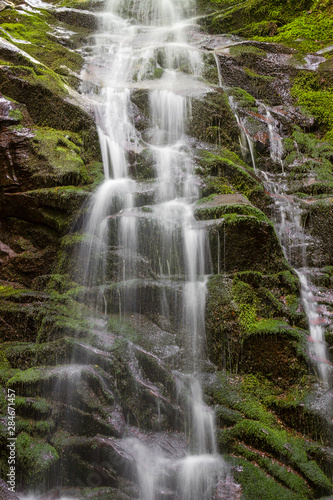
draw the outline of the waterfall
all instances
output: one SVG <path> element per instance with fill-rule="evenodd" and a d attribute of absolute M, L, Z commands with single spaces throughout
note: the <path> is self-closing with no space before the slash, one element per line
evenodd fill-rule
<path fill-rule="evenodd" d="M 214 412 L 204 404 L 200 379 L 205 341 L 205 304 L 207 276 L 211 271 L 207 234 L 194 217 L 193 204 L 200 196 L 193 172 L 192 152 L 186 137 L 186 122 L 190 106 L 189 96 L 184 80 L 193 84 L 199 77 L 202 64 L 200 53 L 186 43 L 187 18 L 194 6 L 191 0 L 180 2 L 173 0 L 144 0 L 128 1 L 110 0 L 100 30 L 95 39 L 94 54 L 86 68 L 84 90 L 93 99 L 103 161 L 104 181 L 92 197 L 83 230 L 87 244 L 81 246 L 78 257 L 79 264 L 86 262 L 84 274 L 75 278 L 90 289 L 101 288 L 109 281 L 108 248 L 115 248 L 119 258 L 118 279 L 123 285 L 119 300 L 119 317 L 128 312 L 141 312 L 140 298 L 137 294 L 135 281 L 142 271 L 137 262 L 149 262 L 156 279 L 164 283 L 180 282 L 181 297 L 174 300 L 179 303 L 180 319 L 178 329 L 184 334 L 184 372 L 174 371 L 180 398 L 185 399 L 188 412 L 188 451 L 183 457 L 170 457 L 158 446 L 149 446 L 137 437 L 123 438 L 123 446 L 130 450 L 136 466 L 136 474 L 142 500 L 156 500 L 165 492 L 180 500 L 207 500 L 219 497 L 215 490 L 224 475 L 225 465 L 218 453 L 215 437 Z M 144 207 L 137 204 L 136 195 L 141 184 L 131 174 L 130 157 L 139 154 L 145 149 L 148 153 L 154 174 L 152 205 Z M 146 96 L 145 105 L 149 112 L 150 125 L 145 134 L 135 127 L 133 94 L 139 90 Z M 171 308 L 170 299 L 164 289 L 161 294 L 159 313 L 168 321 Z M 90 301 L 89 306 L 104 311 L 108 309 L 97 292 L 95 302 Z M 132 369 L 138 381 L 143 382 L 140 371 L 133 359 Z M 152 391 L 158 395 L 158 391 L 152 385 Z"/>
<path fill-rule="evenodd" d="M 319 312 L 319 307 L 314 295 L 311 283 L 311 277 L 307 268 L 307 247 L 309 242 L 303 226 L 301 217 L 302 211 L 298 203 L 293 197 L 286 195 L 286 188 L 283 179 L 278 185 L 274 178 L 263 172 L 264 182 L 267 189 L 274 197 L 274 204 L 276 212 L 275 217 L 275 227 L 285 255 L 288 261 L 294 268 L 299 278 L 301 286 L 301 297 L 305 313 L 308 320 L 310 334 L 308 339 L 309 341 L 309 351 L 310 357 L 316 365 L 320 380 L 327 386 L 329 385 L 330 376 L 332 371 L 328 359 L 328 355 L 325 340 L 325 329 Z"/>
<path fill-rule="evenodd" d="M 283 158 L 284 153 L 282 140 L 279 130 L 279 123 L 273 116 L 268 106 L 260 101 L 256 100 L 256 104 L 262 108 L 266 114 L 266 119 L 269 142 L 270 157 L 273 163 L 281 167 L 281 173 L 273 174 L 264 170 L 259 171 L 256 165 L 252 139 L 246 131 L 245 123 L 239 115 L 236 104 L 231 96 L 229 96 L 229 104 L 235 116 L 240 132 L 240 140 L 242 151 L 246 150 L 246 144 L 251 156 L 252 165 L 256 174 L 262 178 L 266 190 L 273 198 L 275 211 L 273 215 L 275 228 L 286 258 L 297 274 L 301 285 L 301 298 L 306 316 L 307 316 L 310 334 L 308 338 L 309 342 L 309 355 L 316 366 L 319 377 L 325 386 L 329 386 L 332 373 L 332 367 L 328 359 L 328 354 L 325 339 L 325 328 L 318 303 L 316 301 L 310 274 L 307 268 L 307 253 L 308 239 L 301 221 L 302 210 L 298 201 L 294 197 L 287 195 L 287 189 Z M 214 54 L 219 76 L 219 85 L 225 89 L 217 54 Z"/>

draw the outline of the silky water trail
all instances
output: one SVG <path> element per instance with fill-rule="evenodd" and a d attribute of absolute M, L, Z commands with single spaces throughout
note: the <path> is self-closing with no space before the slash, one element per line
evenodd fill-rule
<path fill-rule="evenodd" d="M 130 2 L 111 0 L 94 43 L 92 56 L 85 73 L 84 92 L 93 100 L 104 169 L 104 181 L 94 194 L 87 207 L 81 245 L 78 252 L 75 279 L 86 288 L 86 308 L 97 313 L 89 319 L 96 325 L 94 334 L 105 340 L 105 349 L 112 342 L 105 326 L 110 312 L 121 321 L 151 313 L 149 307 L 156 308 L 156 301 L 144 298 L 143 290 L 152 285 L 158 290 L 159 302 L 155 314 L 163 325 L 172 325 L 181 343 L 182 361 L 172 373 L 176 389 L 176 400 L 183 404 L 180 429 L 186 429 L 186 449 L 165 453 L 157 438 L 148 443 L 133 426 L 133 422 L 127 422 L 116 445 L 133 459 L 141 500 L 164 498 L 184 500 L 201 500 L 218 499 L 227 468 L 217 452 L 213 411 L 204 404 L 200 376 L 204 361 L 206 280 L 211 271 L 208 240 L 205 230 L 194 218 L 193 205 L 200 195 L 194 174 L 191 147 L 185 133 L 186 120 L 190 112 L 190 96 L 203 91 L 199 78 L 202 65 L 200 52 L 186 43 L 186 29 L 193 24 L 190 16 L 195 6 L 191 0 L 180 2 L 173 0 L 145 0 Z M 143 373 L 135 356 L 137 346 L 128 341 L 129 367 L 138 384 L 143 385 L 155 396 L 158 416 L 156 427 L 161 420 L 160 407 L 164 401 L 162 391 Z M 135 180 L 135 167 L 130 161 L 134 157 L 145 158 L 153 172 L 153 180 L 149 184 Z M 140 118 L 135 100 L 138 95 L 145 100 L 150 124 L 144 132 L 136 123 Z M 95 348 L 81 342 L 80 347 L 97 352 Z M 107 379 L 102 385 L 107 392 Z"/>
<path fill-rule="evenodd" d="M 328 353 L 325 341 L 325 320 L 321 314 L 321 308 L 316 299 L 315 292 L 316 288 L 311 282 L 312 269 L 307 266 L 307 247 L 311 243 L 311 239 L 306 233 L 302 220 L 302 210 L 299 200 L 295 197 L 287 194 L 288 189 L 283 159 L 284 153 L 282 137 L 280 133 L 280 125 L 277 119 L 273 117 L 269 106 L 256 99 L 260 116 L 263 116 L 266 124 L 269 140 L 269 150 L 272 163 L 280 167 L 280 173 L 266 172 L 257 168 L 252 138 L 246 129 L 246 117 L 241 117 L 236 103 L 233 98 L 229 96 L 230 107 L 233 111 L 240 130 L 240 143 L 243 153 L 250 152 L 251 162 L 255 172 L 262 180 L 266 190 L 273 199 L 273 208 L 272 219 L 286 259 L 298 275 L 301 287 L 301 298 L 304 310 L 307 317 L 309 329 L 309 355 L 314 365 L 319 379 L 323 385 L 328 398 L 326 403 L 328 408 L 332 406 L 331 395 L 333 370 L 328 358 Z M 215 57 L 219 76 L 219 84 L 228 94 L 228 89 L 223 83 L 223 79 L 217 53 Z"/>

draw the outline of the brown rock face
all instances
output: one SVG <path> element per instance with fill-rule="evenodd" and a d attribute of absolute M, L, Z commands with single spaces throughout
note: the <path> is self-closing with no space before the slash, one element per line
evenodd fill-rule
<path fill-rule="evenodd" d="M 3 192 L 17 191 L 23 188 L 22 184 L 26 182 L 25 166 L 29 160 L 29 140 L 34 134 L 30 128 L 20 127 L 16 127 L 19 123 L 22 116 L 21 110 L 23 110 L 28 123 L 31 122 L 24 106 L 20 106 L 15 104 L 1 95 L 0 100 L 0 158 L 1 162 L 0 175 L 0 187 Z"/>

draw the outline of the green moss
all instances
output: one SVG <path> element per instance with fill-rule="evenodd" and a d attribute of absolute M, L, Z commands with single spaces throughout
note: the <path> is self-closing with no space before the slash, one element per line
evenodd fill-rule
<path fill-rule="evenodd" d="M 221 439 L 224 433 L 228 441 L 235 439 L 239 439 L 246 444 L 257 447 L 279 457 L 284 463 L 289 463 L 309 481 L 316 490 L 322 491 L 328 493 L 332 487 L 329 480 L 314 461 L 308 460 L 304 443 L 302 439 L 289 436 L 285 430 L 273 429 L 259 422 L 252 420 L 240 420 L 231 431 L 225 430 L 222 434 Z"/>
<path fill-rule="evenodd" d="M 305 500 L 309 496 L 302 496 L 302 491 L 304 491 L 304 482 L 300 491 L 296 493 L 289 491 L 275 480 L 266 468 L 266 470 L 261 470 L 255 463 L 239 458 L 236 459 L 233 459 L 231 463 L 234 464 L 235 471 L 235 479 L 242 487 L 243 496 L 248 500 L 274 500 L 278 499 L 285 500 Z M 289 483 L 291 480 L 291 475 L 286 470 L 283 475 L 289 474 L 287 477 Z M 253 455 L 248 456 L 253 458 Z"/>
<path fill-rule="evenodd" d="M 23 384 L 34 384 L 39 381 L 42 377 L 45 371 L 41 368 L 29 368 L 29 369 L 22 371 L 17 372 L 13 377 L 8 380 L 8 386 L 11 387 L 15 387 L 20 386 Z"/>
<path fill-rule="evenodd" d="M 275 77 L 268 76 L 266 75 L 262 75 L 257 73 L 252 69 L 248 68 L 244 68 L 246 74 L 250 77 L 256 80 L 261 81 L 259 80 L 266 81 L 274 81 L 275 79 Z"/>
<path fill-rule="evenodd" d="M 49 34 L 50 28 L 48 22 L 54 22 L 51 14 L 44 11 L 42 14 L 29 13 L 29 17 L 19 11 L 3 10 L 0 14 L 2 33 L 4 37 L 13 43 L 49 68 L 54 71 L 61 67 L 64 64 L 73 71 L 80 71 L 83 61 L 83 59 L 81 55 L 63 46 Z M 21 39 L 24 43 L 19 43 Z"/>
<path fill-rule="evenodd" d="M 225 158 L 231 161 L 236 164 L 246 168 L 247 169 L 249 169 L 249 166 L 241 159 L 239 155 L 234 152 L 222 147 L 218 147 L 220 148 L 217 148 L 218 155 L 223 158 Z"/>
<path fill-rule="evenodd" d="M 50 480 L 56 464 L 59 459 L 59 456 L 56 450 L 50 445 L 44 441 L 32 438 L 26 433 L 22 433 L 17 436 L 16 445 L 18 470 L 18 474 L 24 481 L 25 487 L 35 488 L 39 491 L 42 491 L 46 489 Z"/>
<path fill-rule="evenodd" d="M 325 10 L 324 2 L 322 2 L 324 10 L 324 12 L 319 11 L 320 6 L 314 4 L 317 2 L 313 2 L 314 7 L 307 13 L 303 13 L 292 20 L 285 25 L 278 28 L 275 36 L 271 37 L 269 41 L 279 42 L 283 42 L 297 47 L 297 49 L 306 52 L 314 52 L 322 48 L 326 44 L 332 41 L 333 21 L 329 11 Z M 295 39 L 300 41 L 295 43 Z M 258 39 L 261 40 L 260 36 Z"/>
<path fill-rule="evenodd" d="M 329 193 L 333 192 L 331 158 L 333 154 L 333 142 L 329 140 L 320 140 L 316 135 L 309 133 L 305 133 L 295 126 L 290 140 L 297 144 L 297 152 L 293 151 L 286 157 L 285 164 L 289 168 L 290 172 L 288 178 L 290 192 L 298 192 L 300 197 L 302 197 L 300 190 L 313 195 Z M 327 125 L 322 125 L 321 135 L 327 129 Z M 312 183 L 308 183 L 309 175 L 312 179 Z"/>
<path fill-rule="evenodd" d="M 305 108 L 309 112 L 315 116 L 319 124 L 323 126 L 327 132 L 333 129 L 333 90 L 329 80 L 326 85 L 322 77 L 315 73 L 305 72 L 298 75 L 294 80 L 291 93 L 299 105 Z"/>
<path fill-rule="evenodd" d="M 232 297 L 238 307 L 239 313 L 239 324 L 245 331 L 252 328 L 250 327 L 256 322 L 257 318 L 257 313 L 258 299 L 253 289 L 250 285 L 243 282 L 236 278 L 233 282 L 232 293 Z"/>
<path fill-rule="evenodd" d="M 214 196 L 217 194 L 234 194 L 235 190 L 231 187 L 229 182 L 225 178 L 205 175 L 204 179 L 204 183 L 201 187 L 201 192 L 204 197 Z"/>
<path fill-rule="evenodd" d="M 40 365 L 56 365 L 60 363 L 69 362 L 71 358 L 72 340 L 65 338 L 57 340 L 58 341 L 36 344 L 38 343 L 21 343 L 9 342 L 1 344 L 1 346 L 9 361 L 12 368 L 27 368 Z"/>
<path fill-rule="evenodd" d="M 0 285 L 0 298 L 13 298 L 18 297 L 30 292 L 29 290 L 20 288 L 13 288 L 12 286 L 8 285 Z"/>
<path fill-rule="evenodd" d="M 0 347 L 0 368 L 1 370 L 5 370 L 9 368 L 10 368 L 10 364 L 8 360 L 2 347 Z"/>
<path fill-rule="evenodd" d="M 235 161 L 223 157 L 206 151 L 200 151 L 200 163 L 202 171 L 199 170 L 198 173 L 206 176 L 207 174 L 217 178 L 222 177 L 227 179 L 232 188 L 245 196 L 256 206 L 261 209 L 266 205 L 266 197 L 264 189 L 262 185 L 250 175 L 242 165 L 242 162 L 235 163 Z"/>
<path fill-rule="evenodd" d="M 215 196 L 211 195 L 210 197 L 201 199 L 198 203 L 198 207 L 195 211 L 195 217 L 200 220 L 209 220 L 221 218 L 228 214 L 248 215 L 253 216 L 257 218 L 262 221 L 269 222 L 269 220 L 265 214 L 258 209 L 250 205 L 243 204 L 225 205 L 211 206 L 203 207 L 199 206 L 213 201 Z"/>
<path fill-rule="evenodd" d="M 239 106 L 243 108 L 256 108 L 256 101 L 254 97 L 249 94 L 249 93 L 242 89 L 237 87 L 233 87 L 233 88 L 228 89 L 228 94 L 232 96 L 236 101 Z"/>
<path fill-rule="evenodd" d="M 9 117 L 19 122 L 23 119 L 23 116 L 19 109 L 11 109 L 8 114 Z"/>
<path fill-rule="evenodd" d="M 16 433 L 19 434 L 23 432 L 28 434 L 34 438 L 48 438 L 55 430 L 56 426 L 54 421 L 50 420 L 42 420 L 36 421 L 31 418 L 28 419 L 19 417 L 17 414 L 16 423 Z"/>
<path fill-rule="evenodd" d="M 133 327 L 130 322 L 126 321 L 121 321 L 118 315 L 112 315 L 109 319 L 107 326 L 108 331 L 112 333 L 120 336 L 124 338 L 133 342 L 137 342 L 138 338 L 138 333 Z"/>
<path fill-rule="evenodd" d="M 298 494 L 297 498 L 309 498 L 320 496 L 329 491 L 330 481 L 320 468 L 326 464 L 316 454 L 318 445 L 306 439 L 290 429 L 289 421 L 284 422 L 284 415 L 281 411 L 274 413 L 282 402 L 289 405 L 289 415 L 293 415 L 296 420 L 305 423 L 300 413 L 308 396 L 309 386 L 309 379 L 304 379 L 301 384 L 294 385 L 288 390 L 279 388 L 275 380 L 270 381 L 261 375 L 248 374 L 241 377 L 228 375 L 224 372 L 218 374 L 218 381 L 212 388 L 212 402 L 218 403 L 218 423 L 223 430 L 218 431 L 218 438 L 222 449 L 234 457 L 242 457 L 238 463 L 255 465 L 256 470 L 275 484 L 274 489 L 278 484 L 281 489 L 280 494 Z M 243 492 L 252 491 L 250 498 L 270 498 L 270 488 L 264 491 L 256 490 L 251 491 L 252 485 L 248 477 L 242 477 L 242 469 L 235 468 L 237 480 L 242 484 Z M 316 455 L 317 464 L 312 460 Z M 276 499 L 276 491 L 271 498 Z M 220 407 L 222 411 L 219 417 Z"/>
<path fill-rule="evenodd" d="M 207 5 L 211 6 L 210 11 L 216 10 L 206 21 L 208 29 L 216 33 L 236 33 L 248 37 L 252 37 L 260 41 L 281 42 L 294 46 L 305 52 L 314 52 L 321 48 L 332 40 L 332 6 L 328 0 L 303 0 L 299 2 L 283 2 L 279 0 L 248 0 L 233 7 L 233 2 L 216 1 L 212 0 L 198 3 L 202 10 L 207 10 Z"/>
<path fill-rule="evenodd" d="M 261 57 L 265 57 L 266 56 L 266 52 L 260 48 L 249 45 L 245 45 L 241 44 L 239 45 L 235 45 L 230 47 L 229 49 L 229 53 L 234 56 L 240 56 L 244 54 L 249 55 L 249 54 Z"/>
<path fill-rule="evenodd" d="M 232 429 L 226 428 L 220 436 L 220 438 L 228 448 L 229 451 L 233 451 L 257 462 L 259 466 L 267 470 L 266 467 L 272 467 L 271 474 L 274 468 L 274 458 L 278 460 L 281 466 L 291 464 L 294 470 L 301 472 L 307 480 L 311 480 L 313 485 L 321 483 L 325 489 L 329 483 L 318 466 L 313 464 L 307 457 L 307 444 L 295 434 L 283 428 L 280 421 L 267 407 L 270 401 L 278 399 L 278 388 L 275 383 L 250 375 L 245 376 L 241 379 L 232 379 L 220 374 L 220 384 L 215 389 L 214 396 L 217 402 L 240 412 L 246 418 L 239 419 Z M 263 453 L 257 454 L 257 450 L 261 450 L 271 454 L 269 461 L 262 463 L 259 456 L 264 457 Z M 252 447 L 247 453 L 254 452 L 256 456 L 245 455 L 246 448 L 239 448 L 239 442 Z M 285 471 L 281 471 L 277 474 L 279 467 L 273 475 L 283 474 L 283 482 L 286 481 Z M 294 478 L 290 478 L 295 485 Z M 289 483 L 290 488 L 294 486 Z M 309 474 L 308 469 L 312 469 Z"/>
<path fill-rule="evenodd" d="M 37 159 L 31 164 L 31 168 L 36 181 L 47 183 L 53 182 L 61 184 L 72 184 L 76 185 L 90 182 L 86 167 L 80 155 L 82 142 L 79 136 L 70 132 L 65 132 L 47 128 L 37 129 L 35 137 L 32 142 Z M 44 160 L 45 167 L 41 170 L 41 160 Z"/>

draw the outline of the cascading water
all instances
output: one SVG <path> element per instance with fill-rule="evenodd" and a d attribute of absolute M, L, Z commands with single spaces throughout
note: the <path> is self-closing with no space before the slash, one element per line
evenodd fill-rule
<path fill-rule="evenodd" d="M 328 359 L 327 348 L 325 342 L 325 322 L 319 313 L 320 309 L 313 292 L 314 288 L 311 282 L 311 274 L 307 268 L 307 237 L 301 220 L 302 210 L 299 203 L 294 197 L 286 195 L 287 189 L 283 158 L 284 153 L 282 139 L 278 127 L 278 122 L 272 115 L 268 106 L 256 100 L 257 107 L 262 109 L 268 132 L 270 157 L 273 163 L 281 167 L 281 173 L 275 174 L 264 171 L 259 171 L 256 165 L 252 141 L 246 129 L 246 122 L 239 117 L 237 106 L 232 97 L 229 97 L 229 104 L 235 115 L 240 131 L 242 149 L 244 150 L 247 144 L 250 153 L 253 167 L 255 171 L 263 180 L 266 190 L 274 200 L 275 213 L 273 215 L 276 230 L 287 260 L 294 268 L 299 278 L 301 285 L 301 297 L 305 313 L 308 319 L 310 335 L 309 340 L 309 353 L 316 366 L 319 377 L 325 386 L 329 386 L 332 375 L 332 367 Z M 224 88 L 220 66 L 217 55 L 215 55 L 219 76 L 219 85 Z"/>
<path fill-rule="evenodd" d="M 311 277 L 307 268 L 307 251 L 308 241 L 301 219 L 302 211 L 298 203 L 292 197 L 285 194 L 286 188 L 283 181 L 284 177 L 282 174 L 282 180 L 278 185 L 275 178 L 264 172 L 262 172 L 266 188 L 274 196 L 274 204 L 276 212 L 275 217 L 276 222 L 275 226 L 286 257 L 297 273 L 301 284 L 301 295 L 303 306 L 308 319 L 310 335 L 309 338 L 309 348 L 310 356 L 317 366 L 319 376 L 325 385 L 329 385 L 330 375 L 332 371 L 329 363 L 325 341 L 325 331 L 324 322 L 319 312 L 319 306 L 315 298 L 311 284 Z"/>
<path fill-rule="evenodd" d="M 130 450 L 136 464 L 136 471 L 142 500 L 154 500 L 167 491 L 170 498 L 186 500 L 207 500 L 220 497 L 214 492 L 223 475 L 224 463 L 217 453 L 214 426 L 214 413 L 204 404 L 199 375 L 202 363 L 205 332 L 205 315 L 206 275 L 211 272 L 207 237 L 204 229 L 195 221 L 192 206 L 199 194 L 192 170 L 191 151 L 186 141 L 185 126 L 190 104 L 186 88 L 194 85 L 202 65 L 200 53 L 186 43 L 186 26 L 192 21 L 183 21 L 193 7 L 192 0 L 180 3 L 172 0 L 127 1 L 110 0 L 100 33 L 96 37 L 95 54 L 86 73 L 85 90 L 94 100 L 104 168 L 105 181 L 92 197 L 84 230 L 88 243 L 82 246 L 77 260 L 88 263 L 80 282 L 87 287 L 103 289 L 104 283 L 108 281 L 108 249 L 111 242 L 119 258 L 118 280 L 122 283 L 119 310 L 120 316 L 127 311 L 142 311 L 134 279 L 140 276 L 141 268 L 138 264 L 148 256 L 153 268 L 151 272 L 170 287 L 174 281 L 180 284 L 181 296 L 179 309 L 181 318 L 178 328 L 184 332 L 184 363 L 186 373 L 175 372 L 179 396 L 187 401 L 189 413 L 189 453 L 182 457 L 171 457 L 165 454 L 159 446 L 148 446 L 139 439 L 131 437 L 123 440 L 123 446 Z M 155 181 L 152 188 L 154 204 L 141 208 L 135 203 L 140 184 L 130 177 L 129 156 L 147 150 L 155 175 Z M 146 93 L 151 125 L 149 131 L 142 135 L 134 126 L 132 94 L 139 90 Z M 167 320 L 171 306 L 163 286 L 159 313 Z M 133 360 L 132 369 L 138 381 L 142 382 L 140 371 Z M 93 305 L 103 310 L 99 293 Z M 101 88 L 98 96 L 95 91 L 96 81 Z M 151 386 L 152 391 L 158 395 L 155 387 Z M 122 16 L 133 20 L 128 22 Z"/>

